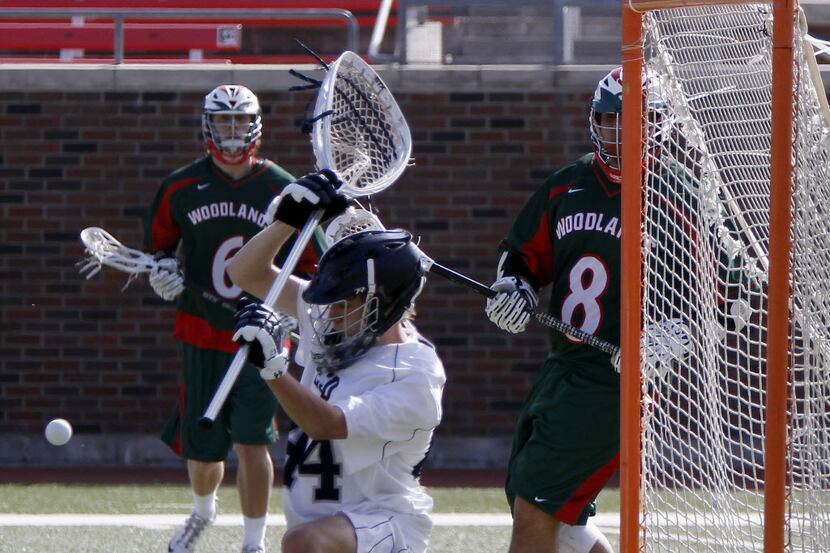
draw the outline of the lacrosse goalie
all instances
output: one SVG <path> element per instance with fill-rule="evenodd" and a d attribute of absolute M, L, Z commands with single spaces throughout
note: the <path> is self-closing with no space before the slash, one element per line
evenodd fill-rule
<path fill-rule="evenodd" d="M 420 471 L 442 413 L 441 400 L 446 374 L 433 346 L 422 337 L 411 322 L 415 301 L 425 281 L 426 265 L 410 234 L 401 230 L 363 229 L 357 224 L 355 233 L 332 233 L 333 245 L 325 252 L 311 281 L 291 276 L 277 301 L 276 308 L 298 318 L 300 338 L 295 360 L 304 368 L 299 381 L 286 371 L 287 353 L 281 346 L 284 334 L 274 310 L 254 301 L 245 302 L 236 316 L 236 340 L 250 344 L 249 357 L 297 427 L 290 432 L 284 476 L 284 508 L 288 528 L 282 542 L 283 553 L 329 552 L 426 551 L 432 526 L 430 515 L 433 502 L 419 483 Z M 346 198 L 336 191 L 340 181 L 335 173 L 326 170 L 305 177 L 288 186 L 278 200 L 274 223 L 249 241 L 233 258 L 228 271 L 235 283 L 256 296 L 265 297 L 280 270 L 269 262 L 296 228 L 301 228 L 314 210 L 325 209 L 324 220 L 346 211 Z"/>
<path fill-rule="evenodd" d="M 183 343 L 184 378 L 178 404 L 161 437 L 175 453 L 187 459 L 187 468 L 193 495 L 193 509 L 184 526 L 177 531 L 166 548 L 169 553 L 191 553 L 205 529 L 216 517 L 216 491 L 223 478 L 224 461 L 233 445 L 239 461 L 237 482 L 244 521 L 242 551 L 248 553 L 263 552 L 266 516 L 273 479 L 273 465 L 266 446 L 276 441 L 275 399 L 252 365 L 244 367 L 230 398 L 211 430 L 197 424 L 239 346 L 232 340 L 233 314 L 193 290 L 205 290 L 224 301 L 235 304 L 242 291 L 231 283 L 224 271 L 230 256 L 266 225 L 266 212 L 272 200 L 294 177 L 272 162 L 256 156 L 262 137 L 261 107 L 255 94 L 242 85 L 220 85 L 205 96 L 202 113 L 202 132 L 207 155 L 165 178 L 155 197 L 146 224 L 146 247 L 158 257 L 158 265 L 150 274 L 150 285 L 163 300 L 176 302 L 175 337 Z M 312 247 L 306 249 L 297 270 L 310 275 L 324 246 L 321 231 Z M 174 256 L 178 249 L 181 261 Z"/>

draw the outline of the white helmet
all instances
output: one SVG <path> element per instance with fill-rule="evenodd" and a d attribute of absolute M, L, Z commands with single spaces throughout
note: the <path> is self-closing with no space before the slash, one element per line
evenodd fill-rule
<path fill-rule="evenodd" d="M 233 165 L 242 163 L 254 155 L 262 134 L 261 109 L 257 96 L 249 89 L 241 85 L 220 85 L 205 96 L 202 118 L 202 129 L 205 142 L 210 154 L 225 164 Z M 219 119 L 215 116 L 234 116 Z"/>

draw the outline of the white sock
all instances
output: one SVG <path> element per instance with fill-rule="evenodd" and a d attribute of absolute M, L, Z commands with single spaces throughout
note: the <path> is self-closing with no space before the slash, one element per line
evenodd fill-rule
<path fill-rule="evenodd" d="M 266 528 L 266 516 L 255 518 L 243 517 L 243 547 L 264 547 L 264 543 Z"/>
<path fill-rule="evenodd" d="M 216 491 L 212 493 L 204 496 L 197 495 L 194 491 L 193 495 L 194 511 L 197 515 L 206 520 L 211 520 L 216 513 Z"/>

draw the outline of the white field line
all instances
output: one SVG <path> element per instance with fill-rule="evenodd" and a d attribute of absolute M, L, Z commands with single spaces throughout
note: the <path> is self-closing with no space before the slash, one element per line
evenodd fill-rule
<path fill-rule="evenodd" d="M 0 526 L 29 527 L 80 526 L 123 526 L 153 529 L 169 529 L 182 524 L 187 515 L 117 514 L 0 514 Z M 458 526 L 498 526 L 509 527 L 513 523 L 510 514 L 494 513 L 437 513 L 432 515 L 435 526 L 451 527 Z M 593 519 L 596 524 L 605 530 L 617 531 L 619 524 L 619 513 L 600 513 Z M 227 514 L 217 516 L 215 526 L 242 526 L 242 516 L 238 514 Z M 284 515 L 269 515 L 267 522 L 268 526 L 286 526 Z"/>

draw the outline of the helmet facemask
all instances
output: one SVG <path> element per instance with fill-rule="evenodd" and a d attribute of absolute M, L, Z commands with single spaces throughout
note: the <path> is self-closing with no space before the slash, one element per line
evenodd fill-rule
<path fill-rule="evenodd" d="M 622 93 L 622 68 L 615 68 L 599 82 L 592 99 L 589 120 L 591 140 L 594 146 L 595 156 L 602 170 L 611 181 L 617 183 L 621 182 L 621 160 L 620 156 L 622 143 L 621 133 Z"/>
<path fill-rule="evenodd" d="M 377 296 L 353 296 L 327 305 L 311 306 L 311 318 L 314 342 L 313 357 L 320 372 L 333 372 L 347 366 L 355 361 L 373 346 L 379 337 L 377 330 L 378 323 L 379 303 Z"/>
<path fill-rule="evenodd" d="M 593 96 L 589 119 L 591 140 L 594 147 L 596 159 L 609 180 L 615 183 L 621 183 L 622 123 L 622 68 L 615 68 L 600 81 Z M 668 138 L 672 120 L 667 116 L 662 91 L 657 79 L 649 72 L 641 78 L 644 92 L 644 109 L 650 125 L 657 128 L 655 139 L 658 143 Z"/>
<path fill-rule="evenodd" d="M 238 164 L 245 160 L 255 147 L 258 139 L 261 135 L 261 124 L 259 115 L 215 113 L 209 113 L 204 115 L 205 136 L 219 153 L 220 161 L 229 164 Z"/>
<path fill-rule="evenodd" d="M 203 138 L 211 155 L 223 163 L 230 165 L 242 164 L 254 155 L 262 134 L 261 109 L 257 98 L 248 88 L 238 85 L 221 85 L 206 96 L 202 119 Z"/>
<path fill-rule="evenodd" d="M 366 230 L 344 237 L 329 248 L 324 254 L 310 284 L 303 294 L 303 299 L 309 304 L 313 332 L 312 357 L 320 372 L 330 373 L 346 368 L 367 353 L 388 330 L 408 315 L 424 283 L 426 270 L 421 253 L 412 242 L 409 233 L 399 230 Z"/>
<path fill-rule="evenodd" d="M 621 112 L 607 112 L 601 113 L 592 109 L 590 117 L 591 125 L 591 138 L 597 157 L 609 174 L 609 178 L 614 182 L 616 174 L 621 174 L 622 127 Z"/>

